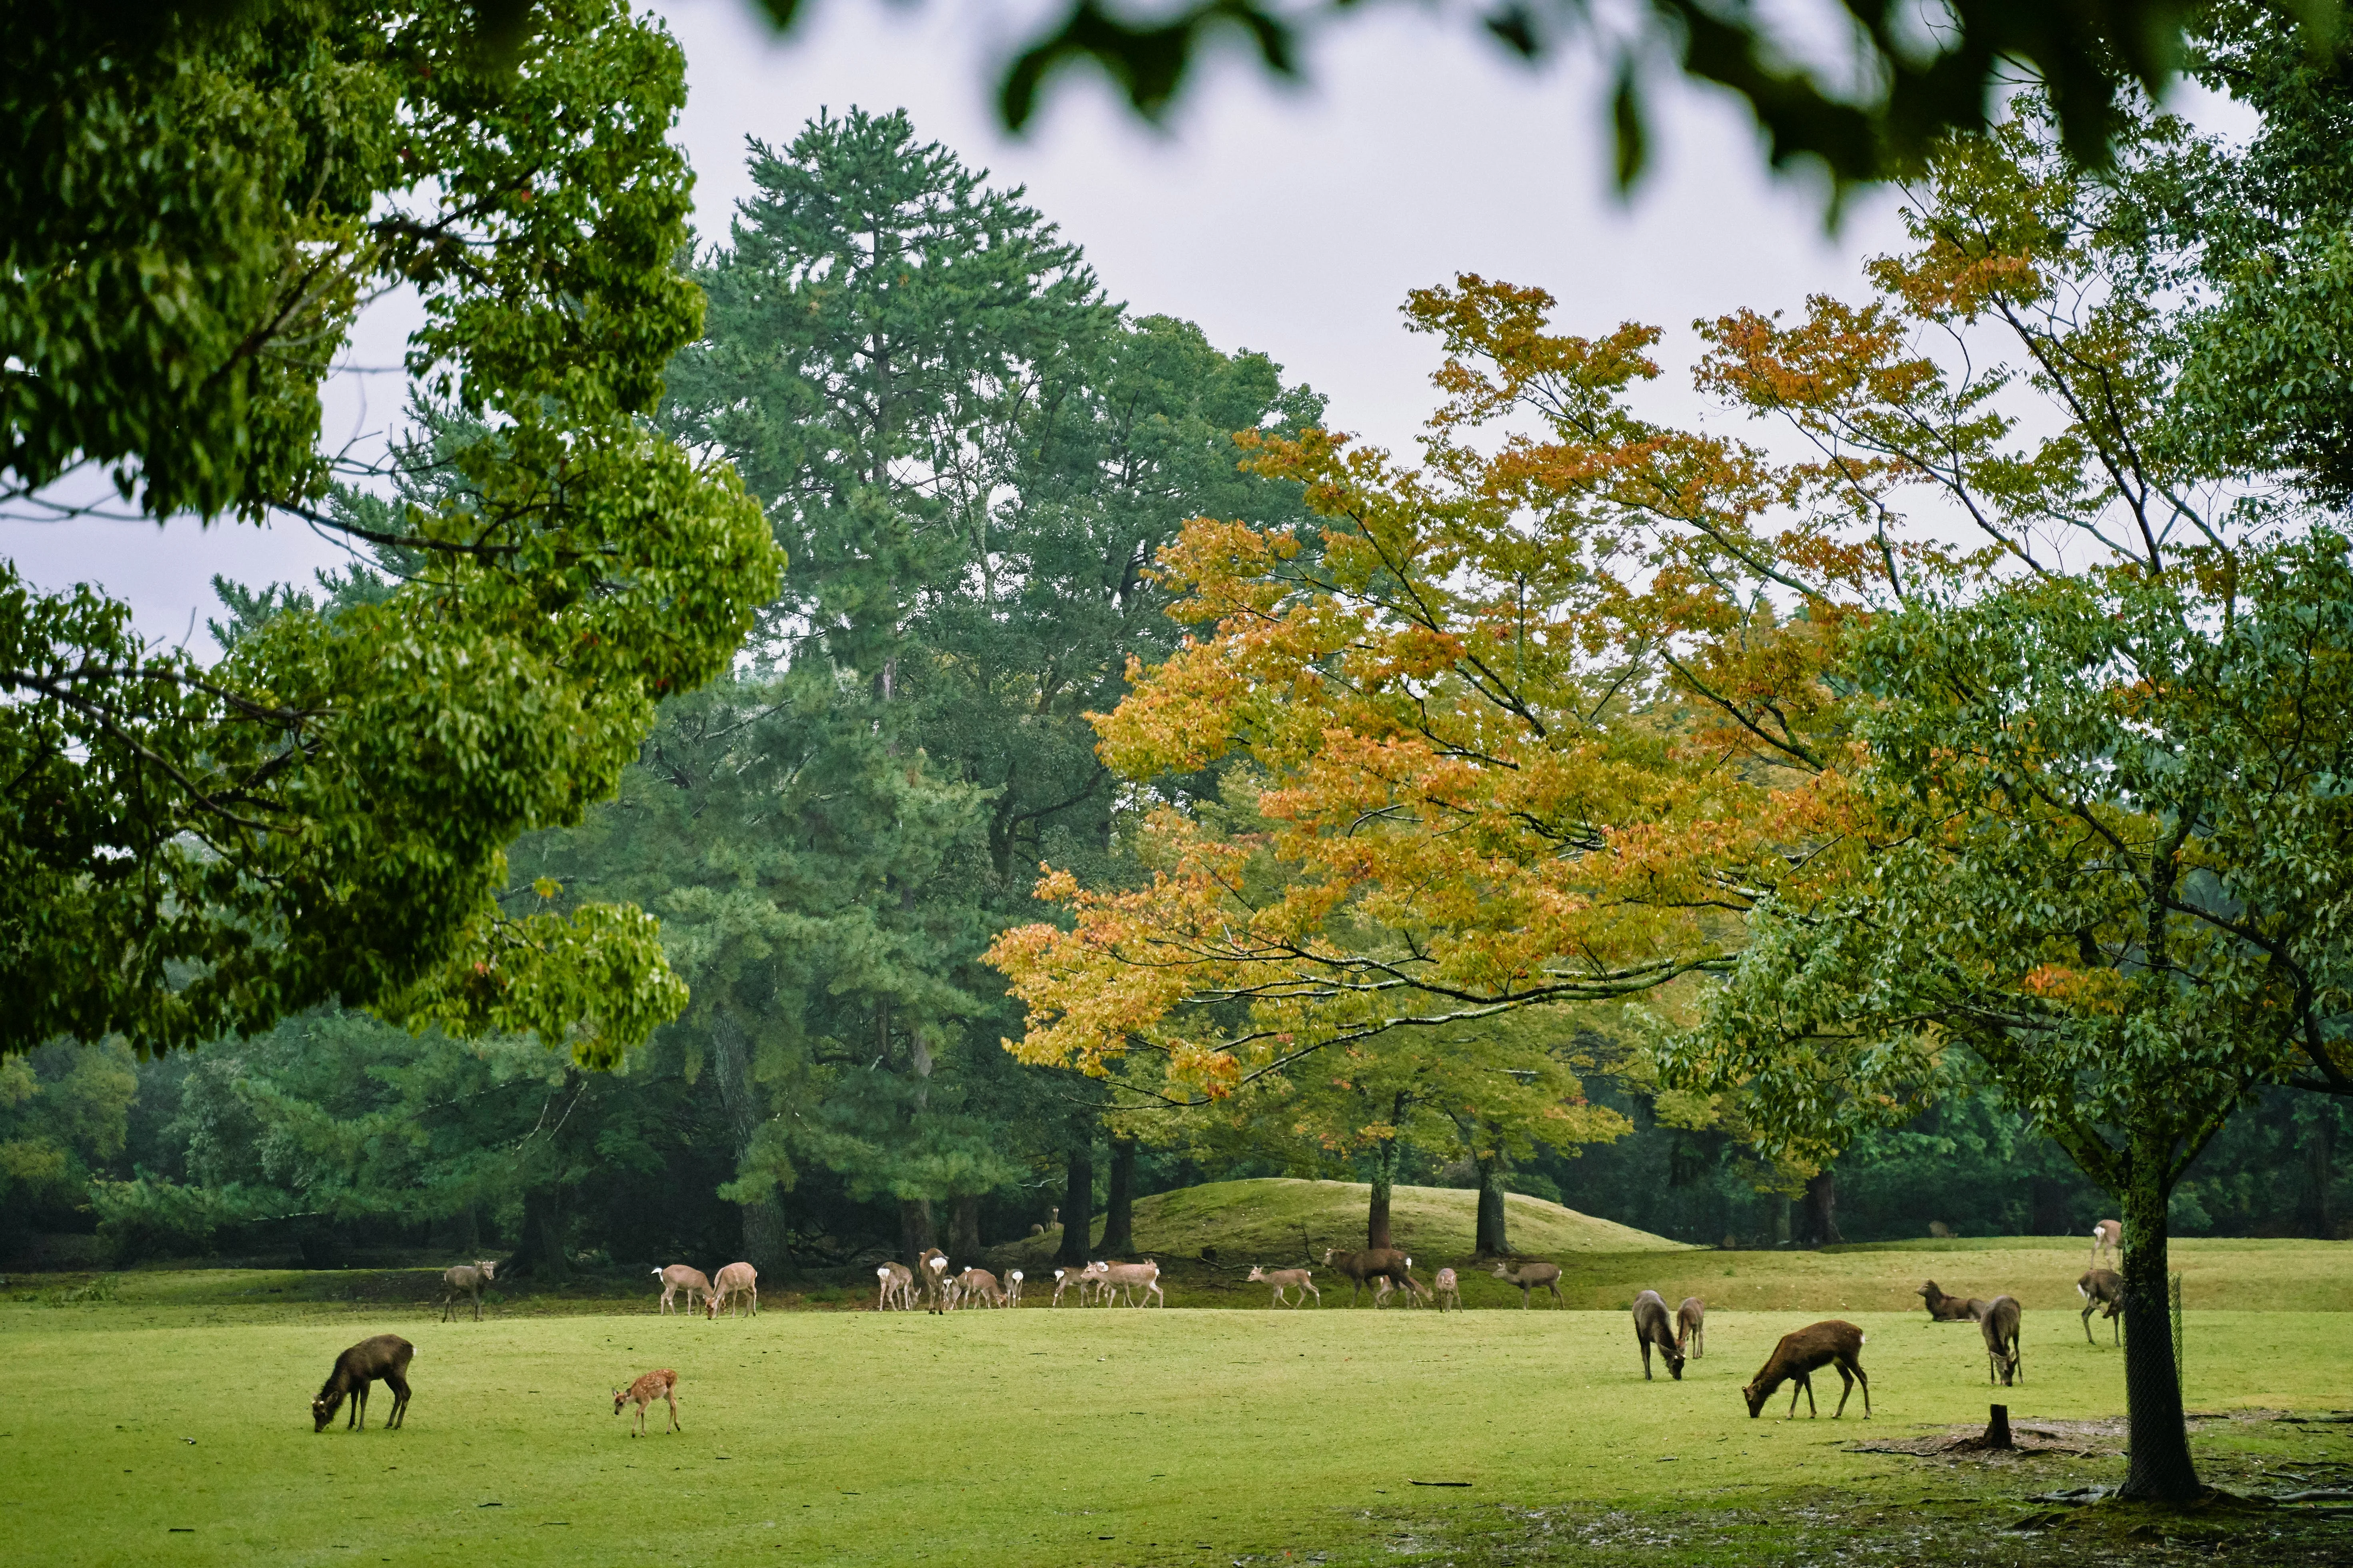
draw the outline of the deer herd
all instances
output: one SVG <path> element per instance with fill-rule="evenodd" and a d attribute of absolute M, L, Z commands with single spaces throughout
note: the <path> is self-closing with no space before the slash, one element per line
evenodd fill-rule
<path fill-rule="evenodd" d="M 1864 1419 L 1872 1414 L 1869 1383 L 1859 1358 L 1866 1335 L 1854 1323 L 1830 1319 L 1785 1334 L 1742 1394 L 1752 1419 L 1785 1384 L 1792 1389 L 1786 1418 L 1792 1418 L 1799 1394 L 1818 1417 L 1810 1373 L 1830 1365 L 1840 1374 L 1842 1391 L 1832 1419 L 1841 1418 L 1857 1384 L 1862 1388 Z M 948 1256 L 932 1247 L 910 1267 L 892 1260 L 878 1264 L 876 1310 L 947 1313 L 965 1307 L 1014 1308 L 1020 1306 L 1025 1273 L 1017 1267 L 1003 1277 L 970 1264 L 951 1274 Z M 395 1397 L 384 1426 L 401 1427 L 411 1394 L 406 1375 L 416 1348 L 401 1336 L 384 1333 L 343 1351 L 311 1405 L 315 1432 L 323 1432 L 349 1399 L 349 1426 L 363 1427 L 370 1386 L 383 1381 Z M 1439 1268 L 1427 1284 L 1414 1277 L 1412 1257 L 1398 1248 L 1325 1249 L 1323 1263 L 1350 1282 L 1350 1306 L 1369 1285 L 1376 1310 L 1398 1293 L 1407 1304 L 1461 1310 L 1460 1279 L 1454 1268 Z M 1979 1326 L 1989 1358 L 1989 1383 L 2022 1384 L 2020 1302 L 2006 1293 L 1989 1300 L 1948 1294 L 1929 1279 L 1916 1290 L 1932 1323 L 1972 1321 Z M 1633 1325 L 1644 1379 L 1651 1382 L 1654 1352 L 1675 1382 L 1704 1352 L 1705 1301 L 1687 1296 L 1672 1313 L 1660 1292 L 1644 1289 L 1632 1302 Z M 1156 1261 L 1100 1262 L 1054 1268 L 1050 1306 L 1095 1304 L 1167 1305 Z M 656 1312 L 671 1314 L 682 1291 L 687 1312 L 758 1315 L 757 1269 L 740 1260 L 710 1276 L 683 1264 L 651 1270 L 661 1288 Z M 2114 1323 L 2126 1304 L 2125 1279 L 2101 1261 L 2121 1261 L 2123 1224 L 2105 1219 L 2093 1227 L 2091 1267 L 2077 1281 L 2086 1342 L 2095 1344 L 2089 1321 L 2096 1310 Z M 675 1370 L 651 1370 L 612 1394 L 615 1415 L 635 1405 L 631 1436 L 644 1435 L 651 1405 L 667 1405 L 670 1432 L 681 1432 Z M 1323 1301 L 1311 1268 L 1270 1268 L 1254 1264 L 1247 1282 L 1271 1287 L 1270 1309 Z M 470 1300 L 479 1322 L 484 1289 L 495 1282 L 495 1260 L 449 1268 L 443 1276 L 442 1321 L 450 1320 L 459 1300 Z M 1524 1310 L 1540 1288 L 1563 1307 L 1558 1265 L 1508 1259 L 1494 1262 L 1493 1275 L 1522 1291 Z"/>

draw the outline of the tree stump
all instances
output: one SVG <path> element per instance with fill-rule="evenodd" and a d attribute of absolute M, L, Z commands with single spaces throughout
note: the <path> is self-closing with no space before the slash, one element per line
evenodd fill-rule
<path fill-rule="evenodd" d="M 1979 1443 L 1983 1449 L 2011 1449 L 2015 1447 L 2010 1425 L 2008 1407 L 2004 1405 L 1990 1405 L 1989 1409 L 1989 1422 Z"/>

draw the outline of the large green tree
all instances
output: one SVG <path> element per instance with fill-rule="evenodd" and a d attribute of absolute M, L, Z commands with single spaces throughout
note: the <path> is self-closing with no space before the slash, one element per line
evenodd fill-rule
<path fill-rule="evenodd" d="M 724 468 L 697 460 L 648 425 L 668 359 L 698 328 L 698 291 L 676 271 L 691 179 L 669 132 L 684 96 L 681 56 L 661 29 L 609 0 L 557 0 L 507 58 L 480 53 L 470 10 L 449 0 L 370 5 L 295 1 L 235 24 L 179 13 L 140 26 L 114 6 L 20 5 L 0 79 L 0 458 L 19 509 L 70 510 L 83 476 L 103 469 L 124 501 L 161 522 L 297 518 L 405 563 L 397 590 L 364 605 L 287 607 L 210 664 L 137 636 L 127 607 L 90 588 L 42 593 L 0 563 L 0 1048 L 17 1050 L 60 1033 L 162 1048 L 253 1030 L 330 997 L 458 1026 L 525 1029 L 604 1065 L 683 1004 L 646 916 L 613 903 L 509 912 L 504 847 L 520 832 L 570 822 L 612 789 L 663 695 L 697 687 L 723 667 L 776 582 L 779 556 L 756 509 Z M 474 424 L 470 442 L 396 449 L 386 473 L 343 474 L 319 446 L 318 386 L 366 299 L 405 285 L 423 310 L 406 364 L 423 396 Z M 339 476 L 379 503 L 335 502 Z"/>

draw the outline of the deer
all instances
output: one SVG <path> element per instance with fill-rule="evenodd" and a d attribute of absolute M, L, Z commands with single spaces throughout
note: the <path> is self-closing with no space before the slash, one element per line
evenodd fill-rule
<path fill-rule="evenodd" d="M 449 1321 L 453 1313 L 455 1301 L 461 1297 L 470 1296 L 473 1301 L 474 1320 L 480 1322 L 481 1316 L 481 1297 L 483 1289 L 494 1282 L 495 1260 L 479 1260 L 473 1264 L 455 1266 L 445 1271 L 443 1278 L 445 1289 L 442 1321 Z"/>
<path fill-rule="evenodd" d="M 2105 1307 L 2104 1317 L 2112 1322 L 2112 1346 L 2120 1346 L 2120 1324 L 2117 1321 L 2125 1304 L 2125 1282 L 2120 1275 L 2111 1270 L 2091 1269 L 2078 1279 L 2077 1289 L 2085 1304 L 2080 1316 L 2088 1344 L 2096 1344 L 2088 1323 L 2094 1310 Z"/>
<path fill-rule="evenodd" d="M 1766 1401 L 1786 1382 L 1794 1381 L 1788 1419 L 1793 1418 L 1798 1392 L 1805 1392 L 1811 1417 L 1819 1418 L 1810 1378 L 1810 1372 L 1835 1362 L 1842 1381 L 1841 1397 L 1833 1418 L 1839 1419 L 1857 1381 L 1862 1384 L 1865 1401 L 1864 1420 L 1871 1416 L 1868 1379 L 1859 1363 L 1859 1352 L 1867 1336 L 1852 1322 L 1831 1319 L 1786 1334 L 1754 1379 L 1743 1391 L 1751 1419 L 1757 1417 Z"/>
<path fill-rule="evenodd" d="M 1016 1268 L 1009 1272 L 1006 1284 L 1005 1305 L 1010 1308 L 1018 1308 L 1025 1277 L 1023 1270 Z"/>
<path fill-rule="evenodd" d="M 758 1301 L 756 1288 L 757 1273 L 751 1264 L 740 1261 L 724 1266 L 718 1273 L 705 1300 L 706 1318 L 715 1320 L 723 1304 L 728 1307 L 731 1317 L 736 1314 L 736 1298 L 748 1296 L 751 1315 L 757 1316 Z"/>
<path fill-rule="evenodd" d="M 903 1310 L 913 1310 L 914 1297 L 913 1270 L 896 1262 L 885 1262 L 877 1266 L 878 1291 L 877 1310 L 887 1310 L 895 1305 Z"/>
<path fill-rule="evenodd" d="M 701 1271 L 685 1265 L 674 1265 L 651 1270 L 663 1286 L 658 1314 L 674 1311 L 673 1299 L 681 1289 L 687 1295 L 686 1311 L 691 1314 L 695 1310 L 697 1294 L 707 1299 L 711 1291 L 710 1280 Z"/>
<path fill-rule="evenodd" d="M 920 1254 L 915 1267 L 925 1295 L 927 1314 L 935 1315 L 946 1312 L 952 1304 L 947 1298 L 947 1257 L 935 1247 L 926 1248 Z"/>
<path fill-rule="evenodd" d="M 676 1396 L 677 1373 L 669 1369 L 658 1369 L 640 1375 L 626 1389 L 613 1389 L 614 1414 L 617 1415 L 628 1404 L 634 1402 L 637 1406 L 631 1434 L 633 1437 L 644 1435 L 648 1409 L 655 1399 L 664 1399 L 668 1404 L 670 1418 L 669 1431 L 683 1431 L 679 1416 Z"/>
<path fill-rule="evenodd" d="M 1054 1269 L 1055 1286 L 1051 1305 L 1059 1307 L 1066 1290 L 1074 1288 L 1078 1290 L 1078 1305 L 1082 1306 L 1086 1304 L 1090 1286 L 1097 1277 L 1101 1265 L 1091 1263 L 1082 1268 L 1060 1267 Z"/>
<path fill-rule="evenodd" d="M 1273 1289 L 1269 1310 L 1284 1305 L 1285 1289 L 1296 1289 L 1296 1299 L 1287 1303 L 1295 1309 L 1302 1306 L 1309 1294 L 1315 1295 L 1320 1309 L 1320 1292 L 1312 1281 L 1312 1270 L 1305 1268 L 1271 1270 L 1253 1265 L 1246 1281 L 1269 1283 Z"/>
<path fill-rule="evenodd" d="M 1460 1310 L 1461 1307 L 1459 1291 L 1459 1279 L 1455 1269 L 1450 1267 L 1440 1268 L 1434 1276 L 1432 1289 L 1435 1301 L 1440 1311 L 1450 1310 Z"/>
<path fill-rule="evenodd" d="M 1704 1358 L 1704 1330 L 1705 1305 L 1703 1298 L 1690 1297 L 1683 1300 L 1676 1311 L 1676 1344 L 1690 1360 Z"/>
<path fill-rule="evenodd" d="M 1115 1289 L 1124 1298 L 1132 1292 L 1133 1300 L 1127 1304 L 1141 1307 L 1147 1292 L 1156 1299 L 1159 1306 L 1166 1308 L 1165 1295 L 1158 1282 L 1159 1269 L 1155 1261 L 1148 1260 L 1134 1264 L 1110 1263 L 1105 1265 L 1101 1279 L 1101 1288 L 1107 1300 Z"/>
<path fill-rule="evenodd" d="M 1979 1321 L 1989 1305 L 1981 1299 L 1951 1296 L 1943 1292 L 1933 1280 L 1924 1282 L 1916 1292 L 1923 1300 L 1931 1322 Z"/>
<path fill-rule="evenodd" d="M 976 1297 L 991 1305 L 1001 1307 L 1005 1305 L 1004 1290 L 992 1272 L 967 1266 L 955 1280 L 955 1294 L 959 1300 Z"/>
<path fill-rule="evenodd" d="M 1547 1289 L 1557 1305 L 1566 1305 L 1557 1284 L 1561 1272 L 1557 1265 L 1543 1262 L 1530 1262 L 1520 1265 L 1515 1270 L 1508 1260 L 1497 1260 L 1493 1268 L 1494 1276 L 1522 1289 L 1525 1310 L 1529 1304 L 1533 1288 L 1540 1286 Z"/>
<path fill-rule="evenodd" d="M 1673 1333 L 1670 1316 L 1663 1300 L 1654 1289 L 1645 1289 L 1634 1300 L 1632 1314 L 1646 1381 L 1652 1381 L 1651 1352 L 1654 1346 L 1660 1351 L 1673 1380 L 1681 1381 L 1685 1359 Z"/>
<path fill-rule="evenodd" d="M 2019 1302 L 2011 1296 L 2004 1295 L 1995 1298 L 1978 1324 L 1988 1350 L 1989 1364 L 1989 1385 L 1994 1382 L 1998 1373 L 2000 1384 L 2006 1387 L 2022 1380 L 2020 1347 L 2021 1310 Z"/>
<path fill-rule="evenodd" d="M 1950 1224 L 1943 1221 L 1930 1221 L 1928 1225 L 1929 1235 L 1932 1238 L 1946 1239 L 1953 1238 L 1956 1233 Z"/>
<path fill-rule="evenodd" d="M 353 1402 L 348 1428 L 364 1429 L 364 1412 L 373 1382 L 383 1380 L 395 1396 L 395 1404 L 385 1423 L 385 1430 L 403 1426 L 411 1392 L 405 1374 L 414 1353 L 414 1344 L 400 1336 L 387 1333 L 364 1340 L 341 1352 L 311 1405 L 315 1435 L 325 1430 L 348 1395 Z"/>
<path fill-rule="evenodd" d="M 1374 1306 L 1377 1310 L 1391 1289 L 1403 1281 L 1410 1291 L 1411 1258 L 1397 1248 L 1376 1248 L 1353 1252 L 1326 1247 L 1324 1262 L 1352 1280 L 1351 1307 L 1355 1305 L 1366 1282 L 1377 1279 Z"/>
<path fill-rule="evenodd" d="M 2123 1224 L 2121 1220 L 2105 1219 L 2096 1222 L 2091 1232 L 2092 1245 L 2090 1262 L 2094 1268 L 2099 1268 L 2104 1253 L 2113 1261 L 2120 1252 L 2123 1239 Z"/>

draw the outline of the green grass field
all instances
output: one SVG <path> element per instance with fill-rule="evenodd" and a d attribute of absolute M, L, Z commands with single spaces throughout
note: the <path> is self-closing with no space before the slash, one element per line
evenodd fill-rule
<path fill-rule="evenodd" d="M 2073 1310 L 2029 1310 L 2023 1386 L 1990 1394 L 1976 1330 L 1876 1310 L 1868 1295 L 1926 1261 L 1915 1249 L 1854 1249 L 1795 1258 L 1711 1253 L 1592 1255 L 1610 1276 L 1721 1280 L 1704 1361 L 1644 1384 L 1626 1311 L 1049 1310 L 920 1315 L 767 1310 L 755 1321 L 656 1318 L 646 1301 L 573 1300 L 564 1311 L 441 1324 L 418 1304 L 337 1300 L 330 1276 L 134 1273 L 118 1277 L 111 1299 L 65 1303 L 54 1283 L 12 1280 L 0 1321 L 17 1394 L 0 1415 L 0 1530 L 54 1563 L 634 1563 L 671 1560 L 883 1564 L 952 1554 L 959 1563 L 1398 1563 L 1818 1561 L 1859 1540 L 1975 1562 L 2111 1560 L 2063 1529 L 1999 1534 L 2036 1510 L 2028 1494 L 2120 1477 L 2121 1354 L 2085 1345 Z M 2209 1480 L 2246 1491 L 2347 1482 L 2353 1426 L 2283 1424 L 2263 1414 L 2353 1408 L 2353 1312 L 2192 1307 L 2187 1329 L 2188 1394 Z M 1835 1375 L 1820 1421 L 1747 1420 L 1738 1392 L 1781 1331 L 1834 1311 L 1863 1324 L 1876 1418 L 1831 1421 Z M 406 1428 L 311 1434 L 306 1404 L 343 1345 L 388 1329 L 417 1343 Z M 2022 1427 L 2057 1421 L 2079 1452 L 1974 1463 L 1852 1449 L 1983 1423 L 1989 1398 L 2003 1398 Z M 2353 1245 L 2209 1243 L 2242 1277 L 2253 1264 L 2345 1302 Z M 607 1390 L 655 1365 L 678 1370 L 685 1432 L 630 1439 Z M 2246 1562 L 2328 1562 L 2345 1537 L 2288 1532 Z M 1972 1268 L 2042 1256 L 2031 1241 L 1953 1248 Z M 1750 1285 L 1822 1297 L 1801 1309 L 1749 1310 Z M 1987 1277 L 1955 1268 L 1947 1287 L 1986 1292 Z"/>

